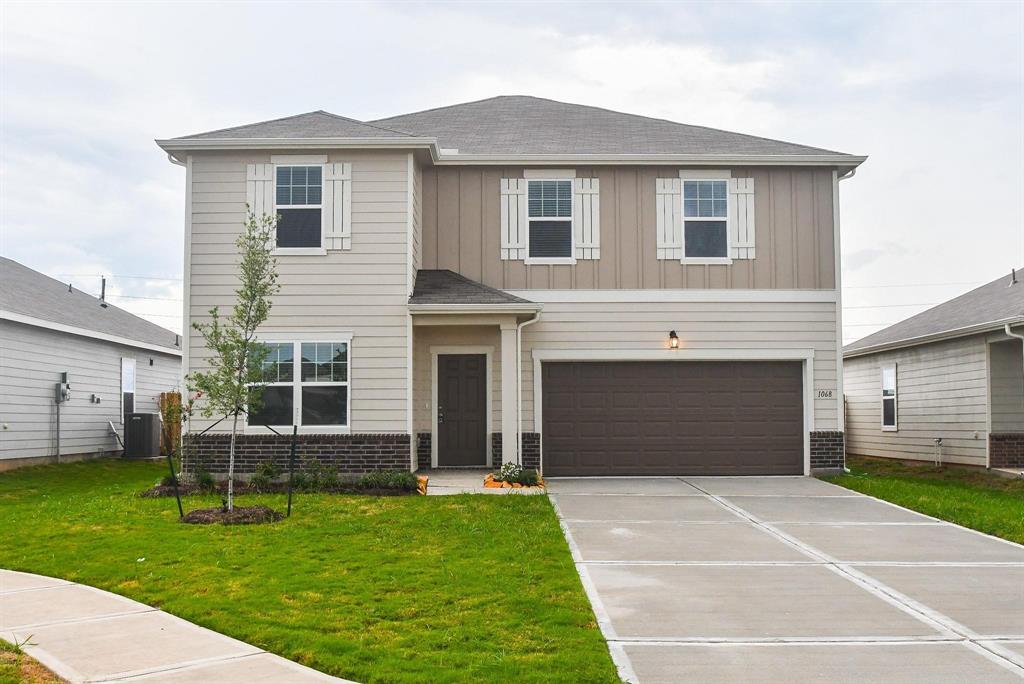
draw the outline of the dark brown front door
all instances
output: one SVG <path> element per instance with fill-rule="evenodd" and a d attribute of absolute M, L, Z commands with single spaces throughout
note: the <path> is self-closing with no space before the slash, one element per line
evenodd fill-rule
<path fill-rule="evenodd" d="M 800 362 L 580 362 L 543 364 L 543 416 L 542 439 L 544 473 L 548 475 L 788 475 L 803 474 L 803 374 Z"/>
<path fill-rule="evenodd" d="M 437 400 L 438 466 L 485 466 L 487 462 L 486 431 L 487 404 L 486 397 L 486 354 L 439 354 L 438 359 L 438 395 Z"/>

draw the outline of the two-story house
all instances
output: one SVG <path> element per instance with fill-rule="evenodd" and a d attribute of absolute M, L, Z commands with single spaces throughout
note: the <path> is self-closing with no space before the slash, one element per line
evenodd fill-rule
<path fill-rule="evenodd" d="M 236 240 L 248 205 L 280 217 L 275 248 L 281 287 L 260 338 L 271 347 L 263 409 L 249 417 L 240 445 L 241 470 L 286 453 L 290 430 L 298 425 L 302 454 L 350 472 L 379 468 L 491 466 L 514 460 L 552 475 L 802 474 L 843 465 L 838 187 L 866 158 L 785 142 L 538 98 L 504 96 L 363 123 L 321 111 L 158 142 L 172 161 L 185 167 L 185 327 L 203 319 L 213 305 L 230 306 L 235 286 Z M 219 425 L 195 440 L 201 456 L 218 467 L 226 456 L 226 437 Z M 208 354 L 193 330 L 185 336 L 185 369 L 202 368 Z"/>

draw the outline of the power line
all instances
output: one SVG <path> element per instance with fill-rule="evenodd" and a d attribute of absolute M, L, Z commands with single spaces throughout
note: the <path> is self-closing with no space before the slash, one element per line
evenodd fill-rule
<path fill-rule="evenodd" d="M 127 279 L 135 279 L 161 281 L 174 282 L 183 282 L 183 278 L 171 278 L 155 276 L 135 275 L 107 274 L 81 274 L 59 273 L 54 275 L 66 277 L 91 278 L 102 278 L 100 277 Z"/>

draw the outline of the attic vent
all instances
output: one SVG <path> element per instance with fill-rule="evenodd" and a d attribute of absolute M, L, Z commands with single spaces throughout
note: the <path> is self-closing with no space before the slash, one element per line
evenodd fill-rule
<path fill-rule="evenodd" d="M 1010 286 L 1014 285 L 1018 283 L 1016 275 L 1016 271 L 1015 269 L 1011 269 L 1011 277 L 1009 285 Z"/>

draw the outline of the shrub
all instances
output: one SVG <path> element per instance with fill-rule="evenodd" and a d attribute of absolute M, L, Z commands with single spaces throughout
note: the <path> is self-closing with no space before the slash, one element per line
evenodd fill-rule
<path fill-rule="evenodd" d="M 257 473 L 249 479 L 249 485 L 258 492 L 262 492 L 268 489 L 272 482 L 272 480 L 263 474 Z"/>
<path fill-rule="evenodd" d="M 159 486 L 170 487 L 174 485 L 174 478 L 169 475 L 164 475 L 159 482 Z"/>
<path fill-rule="evenodd" d="M 404 491 L 416 491 L 418 483 L 415 473 L 395 470 L 378 470 L 369 472 L 360 477 L 356 484 L 359 489 L 384 489 Z"/>
<path fill-rule="evenodd" d="M 514 481 L 525 486 L 538 486 L 540 483 L 540 478 L 539 474 L 536 470 L 528 469 L 524 469 Z"/>
<path fill-rule="evenodd" d="M 297 491 L 310 491 L 310 486 L 309 477 L 302 471 L 295 471 L 292 475 L 291 481 L 293 489 Z"/>
<path fill-rule="evenodd" d="M 275 464 L 273 460 L 263 461 L 258 463 L 255 469 L 255 475 L 263 477 L 270 481 L 277 479 L 281 473 L 281 469 Z"/>
<path fill-rule="evenodd" d="M 210 491 L 215 488 L 215 480 L 212 474 L 204 470 L 200 470 L 195 473 L 195 483 L 201 490 Z"/>
<path fill-rule="evenodd" d="M 497 479 L 501 481 L 512 482 L 516 481 L 523 471 L 522 465 L 512 462 L 506 462 L 501 467 Z"/>

